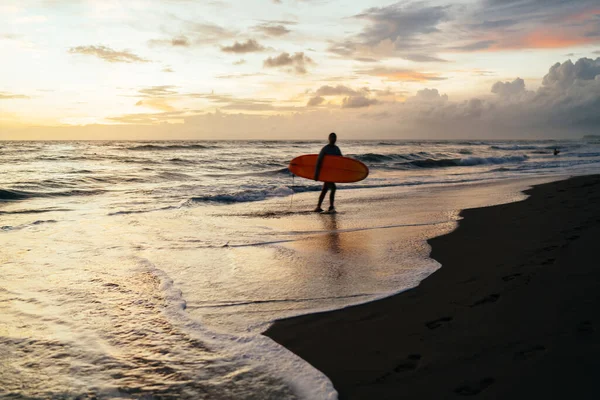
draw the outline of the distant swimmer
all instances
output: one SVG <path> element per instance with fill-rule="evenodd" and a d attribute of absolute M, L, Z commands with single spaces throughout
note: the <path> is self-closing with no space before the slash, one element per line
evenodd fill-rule
<path fill-rule="evenodd" d="M 314 180 L 318 180 L 321 169 L 323 159 L 325 155 L 342 156 L 341 150 L 335 144 L 337 139 L 337 135 L 334 132 L 330 133 L 328 139 L 330 143 L 323 147 L 318 157 L 315 172 Z M 334 202 L 335 198 L 336 186 L 334 182 L 324 182 L 322 190 L 320 194 L 317 207 L 314 211 L 317 212 L 322 212 L 323 210 L 321 207 L 328 190 L 331 190 L 330 195 L 330 206 L 327 212 L 335 212 Z"/>
<path fill-rule="evenodd" d="M 554 156 L 556 156 L 560 153 L 560 149 L 559 151 L 556 147 L 553 152 Z"/>

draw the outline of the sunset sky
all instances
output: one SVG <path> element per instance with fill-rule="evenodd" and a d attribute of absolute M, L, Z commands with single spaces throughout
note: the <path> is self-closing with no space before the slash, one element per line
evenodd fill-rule
<path fill-rule="evenodd" d="M 437 1 L 323 0 L 1 0 L 0 9 L 0 139 L 196 139 L 241 138 L 296 139 L 325 137 L 331 130 L 350 138 L 496 138 L 573 137 L 600 132 L 600 3 L 596 0 L 487 0 Z"/>

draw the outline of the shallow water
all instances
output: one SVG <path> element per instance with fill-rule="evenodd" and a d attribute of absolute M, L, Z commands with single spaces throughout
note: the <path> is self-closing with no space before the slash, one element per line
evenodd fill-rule
<path fill-rule="evenodd" d="M 566 155 L 560 161 L 545 153 L 505 162 L 503 171 L 493 171 L 499 165 L 461 161 L 451 167 L 390 167 L 390 160 L 371 161 L 372 175 L 356 190 L 338 190 L 337 215 L 310 214 L 315 198 L 310 181 L 293 183 L 282 171 L 293 154 L 318 151 L 318 144 L 302 142 L 214 142 L 112 143 L 31 142 L 2 144 L 2 183 L 0 187 L 0 302 L 0 393 L 24 398 L 72 397 L 137 398 L 148 394 L 156 397 L 229 399 L 336 398 L 336 394 L 327 378 L 289 352 L 260 334 L 273 319 L 372 300 L 413 286 L 440 266 L 430 258 L 426 239 L 453 230 L 460 209 L 518 200 L 526 185 L 570 174 L 595 172 L 595 144 L 572 142 L 560 144 Z M 470 149 L 473 157 L 509 157 L 499 154 L 544 151 L 556 143 L 443 143 L 428 144 L 449 159 L 461 149 Z M 397 159 L 393 154 L 415 154 L 415 143 L 355 143 L 341 148 L 366 160 L 376 154 Z M 263 166 L 271 157 L 274 165 Z"/>

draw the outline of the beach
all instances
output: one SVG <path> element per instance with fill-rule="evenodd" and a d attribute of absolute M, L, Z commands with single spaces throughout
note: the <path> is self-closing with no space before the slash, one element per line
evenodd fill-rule
<path fill-rule="evenodd" d="M 395 349 L 394 339 L 405 334 L 395 328 L 381 327 L 375 337 L 365 336 L 353 321 L 340 337 L 333 324 L 330 331 L 335 344 L 322 351 L 317 344 L 329 337 L 322 331 L 306 341 L 325 357 L 323 364 L 283 340 L 288 349 L 262 334 L 275 321 L 368 303 L 375 308 L 392 300 L 376 301 L 402 292 L 419 293 L 441 274 L 456 275 L 431 239 L 448 234 L 471 219 L 467 210 L 463 221 L 459 211 L 523 201 L 529 187 L 584 174 L 600 173 L 600 153 L 596 141 L 560 141 L 564 153 L 556 158 L 550 151 L 556 142 L 358 141 L 344 143 L 343 152 L 369 164 L 370 176 L 357 184 L 340 184 L 336 199 L 337 214 L 313 213 L 320 184 L 290 176 L 286 166 L 294 154 L 311 153 L 320 143 L 298 141 L 186 142 L 3 142 L 0 156 L 6 181 L 0 186 L 0 356 L 0 396 L 36 398 L 78 397 L 125 398 L 146 396 L 199 399 L 286 399 L 331 400 L 348 397 L 334 368 L 342 359 L 348 383 L 378 380 L 388 385 L 405 376 L 390 370 L 414 367 L 419 373 L 437 353 L 405 339 L 406 349 Z M 444 330 L 461 322 L 459 311 L 431 304 L 428 311 L 402 306 L 408 314 L 397 319 L 418 322 L 413 330 L 431 322 L 426 334 L 444 337 Z M 501 233 L 495 218 L 477 217 L 493 237 L 488 250 L 478 241 L 475 250 L 486 250 L 480 265 L 501 258 L 493 253 L 494 240 L 515 235 Z M 491 287 L 455 301 L 468 305 L 495 293 L 502 297 L 480 309 L 483 313 L 509 298 L 499 288 Z M 345 342 L 348 338 L 357 365 L 330 352 Z M 364 317 L 365 335 L 380 316 L 395 315 L 374 310 Z M 372 363 L 362 356 L 374 339 L 383 346 Z M 543 211 L 563 219 L 561 209 L 570 216 L 571 211 L 545 202 Z M 465 257 L 474 252 L 472 242 L 455 245 Z M 293 339 L 305 337 L 294 330 L 287 330 Z M 480 379 L 491 377 L 500 382 L 499 375 L 491 372 Z M 375 398 L 386 396 L 369 392 L 365 396 Z"/>
<path fill-rule="evenodd" d="M 294 352 L 330 378 L 341 399 L 441 399 L 473 396 L 482 399 L 562 399 L 566 398 L 595 399 L 600 397 L 596 379 L 600 371 L 600 339 L 598 313 L 600 306 L 600 271 L 595 248 L 600 234 L 600 175 L 578 177 L 537 186 L 525 192 L 529 197 L 523 201 L 462 211 L 458 228 L 450 233 L 428 240 L 432 258 L 442 264 L 440 268 L 414 288 L 384 299 L 339 310 L 278 320 L 264 334 Z"/>

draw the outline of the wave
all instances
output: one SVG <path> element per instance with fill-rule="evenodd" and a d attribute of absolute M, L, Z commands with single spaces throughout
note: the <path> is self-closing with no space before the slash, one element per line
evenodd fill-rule
<path fill-rule="evenodd" d="M 192 160 L 183 159 L 181 158 L 173 158 L 168 160 L 168 161 L 176 164 L 195 164 L 196 162 Z"/>
<path fill-rule="evenodd" d="M 429 159 L 408 161 L 394 164 L 398 167 L 402 167 L 409 168 L 413 167 L 424 168 L 439 168 L 465 166 L 488 165 L 511 163 L 517 163 L 526 161 L 529 158 L 525 155 L 514 155 L 516 156 L 492 157 L 472 157 L 462 158 L 440 159 Z"/>
<path fill-rule="evenodd" d="M 8 190 L 0 189 L 0 201 L 13 200 L 21 200 L 26 199 L 30 197 L 32 197 L 30 192 L 21 191 L 13 190 Z"/>
<path fill-rule="evenodd" d="M 547 148 L 549 147 L 543 147 L 532 145 L 510 145 L 506 146 L 498 145 L 493 145 L 489 147 L 491 148 L 489 149 L 499 150 L 510 151 L 531 150 L 535 150 Z"/>
<path fill-rule="evenodd" d="M 190 205 L 194 203 L 208 203 L 229 204 L 245 202 L 251 202 L 263 200 L 268 198 L 288 196 L 296 192 L 294 189 L 282 186 L 273 189 L 251 190 L 245 190 L 234 193 L 226 194 L 218 194 L 195 197 L 188 200 L 184 205 Z"/>
<path fill-rule="evenodd" d="M 140 151 L 175 150 L 186 150 L 203 149 L 207 149 L 214 148 L 217 146 L 202 145 L 198 144 L 182 145 L 154 145 L 149 144 L 145 145 L 142 145 L 130 147 L 127 147 L 126 150 Z"/>
<path fill-rule="evenodd" d="M 103 190 L 71 190 L 59 192 L 32 192 L 16 190 L 10 190 L 0 189 L 0 201 L 4 201 L 23 200 L 31 198 L 48 197 L 57 197 L 80 196 L 88 196 L 101 194 L 106 192 Z"/>

